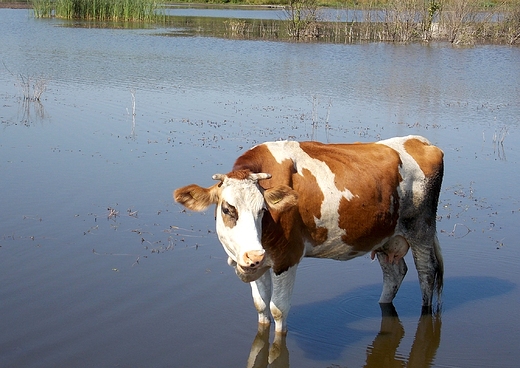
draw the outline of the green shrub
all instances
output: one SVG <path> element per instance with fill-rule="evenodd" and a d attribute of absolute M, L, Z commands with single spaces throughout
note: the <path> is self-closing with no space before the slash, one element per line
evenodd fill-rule
<path fill-rule="evenodd" d="M 32 0 L 35 17 L 50 17 L 54 16 L 59 18 L 72 19 L 101 20 L 126 21 L 148 21 L 155 20 L 158 16 L 157 12 L 158 4 L 156 0 Z"/>

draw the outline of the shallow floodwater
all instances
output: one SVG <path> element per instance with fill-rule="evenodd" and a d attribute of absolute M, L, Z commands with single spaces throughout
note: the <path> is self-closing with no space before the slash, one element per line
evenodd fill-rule
<path fill-rule="evenodd" d="M 438 229 L 445 262 L 445 288 L 442 312 L 434 317 L 420 317 L 420 293 L 411 255 L 406 256 L 410 270 L 394 303 L 398 317 L 383 317 L 377 302 L 381 288 L 381 269 L 366 256 L 347 262 L 305 259 L 299 267 L 287 338 L 272 345 L 271 366 L 314 367 L 516 367 L 519 361 L 520 197 L 517 186 L 520 179 L 520 48 L 499 46 L 456 48 L 448 44 L 376 44 L 340 45 L 245 41 L 197 37 L 164 37 L 165 29 L 111 29 L 62 27 L 59 20 L 34 20 L 27 10 L 0 10 L 0 100 L 0 367 L 266 367 L 267 351 L 274 338 L 257 332 L 256 315 L 248 286 L 236 278 L 215 235 L 213 213 L 188 213 L 171 200 L 172 189 L 191 183 L 212 186 L 211 174 L 228 171 L 239 154 L 254 144 L 268 140 L 291 139 L 335 142 L 370 141 L 398 135 L 422 134 L 444 150 L 446 171 L 440 200 Z M 39 102 L 25 99 L 36 92 L 43 91 Z"/>
<path fill-rule="evenodd" d="M 175 4 L 165 6 L 161 11 L 166 15 L 170 16 L 223 18 L 234 19 L 251 19 L 274 20 L 282 20 L 287 19 L 289 13 L 282 6 L 260 6 L 256 7 L 252 6 L 230 6 L 222 7 L 211 5 L 194 5 Z M 384 18 L 384 12 L 347 9 L 322 8 L 317 10 L 317 15 L 323 21 L 337 21 L 362 22 L 368 19 L 378 20 Z"/>

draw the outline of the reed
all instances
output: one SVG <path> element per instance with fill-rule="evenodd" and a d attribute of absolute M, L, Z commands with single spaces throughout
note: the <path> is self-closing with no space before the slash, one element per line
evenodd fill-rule
<path fill-rule="evenodd" d="M 111 21 L 156 21 L 160 15 L 158 11 L 158 2 L 155 0 L 32 0 L 32 3 L 35 17 L 43 18 L 48 17 L 55 17 L 67 19 L 77 19 Z"/>

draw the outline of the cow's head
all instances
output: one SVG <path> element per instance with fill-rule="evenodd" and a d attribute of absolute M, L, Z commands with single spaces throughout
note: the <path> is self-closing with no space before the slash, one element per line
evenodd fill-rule
<path fill-rule="evenodd" d="M 270 265 L 266 261 L 266 255 L 261 243 L 262 233 L 262 219 L 265 211 L 269 211 L 274 219 L 278 219 L 281 213 L 296 205 L 298 196 L 294 190 L 287 186 L 281 185 L 266 189 L 259 185 L 258 181 L 271 178 L 271 174 L 261 173 L 252 173 L 248 170 L 232 171 L 228 175 L 219 174 L 213 175 L 213 179 L 220 181 L 207 189 L 194 184 L 174 190 L 174 199 L 189 209 L 196 211 L 202 211 L 212 204 L 216 204 L 216 228 L 219 239 L 230 258 L 229 264 L 234 266 L 239 277 L 245 282 L 253 281 L 260 277 Z"/>

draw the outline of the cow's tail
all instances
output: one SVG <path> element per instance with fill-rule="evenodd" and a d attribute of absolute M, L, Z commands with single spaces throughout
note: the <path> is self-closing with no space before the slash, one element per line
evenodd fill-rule
<path fill-rule="evenodd" d="M 439 200 L 444 170 L 443 152 L 437 148 L 436 153 L 436 167 L 429 179 L 427 186 L 431 194 L 427 199 L 425 204 L 429 210 L 429 215 L 434 228 L 430 230 L 433 231 L 433 253 L 434 279 L 434 283 L 432 292 L 437 296 L 437 309 L 440 310 L 441 306 L 441 296 L 443 288 L 444 268 L 444 264 L 441 249 L 436 230 L 436 216 Z"/>
<path fill-rule="evenodd" d="M 440 307 L 441 303 L 441 297 L 443 288 L 444 268 L 444 264 L 440 244 L 436 233 L 434 239 L 434 253 L 436 260 L 435 280 L 434 289 L 437 299 L 437 306 Z"/>

